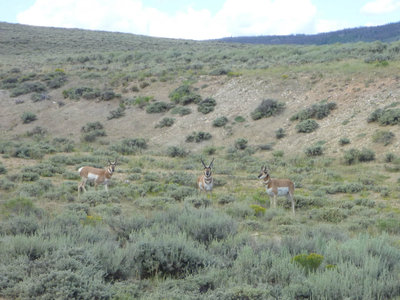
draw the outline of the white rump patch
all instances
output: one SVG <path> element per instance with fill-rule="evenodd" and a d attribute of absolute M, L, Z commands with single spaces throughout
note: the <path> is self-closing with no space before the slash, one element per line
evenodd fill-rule
<path fill-rule="evenodd" d="M 93 181 L 97 180 L 98 176 L 98 175 L 92 173 L 88 173 L 88 178 L 89 180 L 93 180 Z"/>
<path fill-rule="evenodd" d="M 277 190 L 277 196 L 285 196 L 289 194 L 289 188 L 287 187 L 278 187 Z M 274 194 L 272 190 L 272 188 L 268 189 L 265 191 L 267 192 L 269 196 L 274 196 Z"/>

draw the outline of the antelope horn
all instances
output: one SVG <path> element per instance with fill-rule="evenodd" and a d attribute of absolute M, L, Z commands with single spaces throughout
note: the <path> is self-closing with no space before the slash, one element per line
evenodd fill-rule
<path fill-rule="evenodd" d="M 213 164 L 215 158 L 214 157 L 209 165 L 209 168 L 211 168 Z"/>
<path fill-rule="evenodd" d="M 206 168 L 207 168 L 202 158 L 201 157 L 201 161 L 205 169 Z"/>

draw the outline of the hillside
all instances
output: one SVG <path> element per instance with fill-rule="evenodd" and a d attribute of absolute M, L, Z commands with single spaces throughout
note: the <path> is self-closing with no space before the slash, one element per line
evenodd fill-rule
<path fill-rule="evenodd" d="M 256 45 L 206 41 L 159 39 L 129 34 L 27 26 L 0 22 L 0 299 L 374 299 L 397 299 L 400 295 L 400 203 L 400 144 L 400 42 L 363 42 L 327 45 Z M 258 178 L 262 166 L 268 167 L 271 177 L 289 179 L 294 183 L 295 214 L 286 198 L 278 196 L 277 207 L 272 206 L 264 184 Z M 117 163 L 106 192 L 101 183 L 97 189 L 88 182 L 86 191 L 78 191 L 79 169 L 84 166 L 104 168 L 115 159 Z M 208 194 L 198 191 L 197 178 L 204 173 L 202 159 L 207 165 L 212 161 L 213 191 Z"/>
<path fill-rule="evenodd" d="M 177 41 L 165 39 L 154 39 L 126 34 L 32 27 L 2 23 L 2 49 L 6 49 L 2 55 L 2 85 L 1 99 L 3 106 L 0 127 L 6 137 L 20 136 L 37 126 L 44 128 L 50 135 L 67 137 L 79 142 L 82 128 L 88 122 L 101 122 L 106 129 L 107 137 L 102 139 L 113 141 L 123 138 L 142 137 L 149 141 L 150 145 L 158 148 L 177 144 L 195 150 L 210 145 L 230 147 L 237 138 L 247 137 L 251 145 L 272 144 L 274 148 L 290 152 L 303 150 L 304 146 L 324 140 L 327 153 L 338 153 L 337 142 L 342 137 L 347 137 L 356 143 L 359 135 L 364 135 L 361 144 L 381 148 L 372 142 L 371 136 L 380 127 L 366 122 L 370 112 L 398 101 L 399 89 L 397 74 L 399 48 L 398 44 L 373 43 L 329 46 L 280 46 L 273 48 L 265 46 L 243 46 L 205 42 Z M 203 99 L 210 97 L 216 99 L 217 107 L 208 114 L 198 113 L 196 104 L 189 104 L 192 113 L 183 116 L 175 115 L 170 112 L 150 114 L 142 107 L 132 104 L 137 99 L 148 97 L 153 102 L 171 103 L 168 94 L 186 83 Z M 311 134 L 297 133 L 295 127 L 297 123 L 289 120 L 296 112 L 322 101 L 336 102 L 337 108 L 328 117 L 320 121 L 320 128 Z M 117 96 L 109 101 L 64 98 L 64 90 L 88 87 L 111 91 Z M 264 99 L 273 99 L 287 104 L 283 114 L 254 121 L 250 115 Z M 45 87 L 39 94 L 45 101 L 31 101 L 32 91 L 18 91 L 24 84 L 34 82 L 44 83 Z M 214 138 L 203 143 L 187 144 L 184 139 L 194 131 L 208 131 Z M 54 88 L 47 88 L 46 76 L 53 76 L 56 69 L 62 70 L 64 81 Z M 21 123 L 21 114 L 27 111 L 37 114 L 37 121 L 27 124 Z M 164 117 L 174 118 L 176 123 L 172 127 L 154 128 Z M 124 116 L 108 120 L 111 111 L 117 110 L 121 103 L 125 104 Z M 212 122 L 219 117 L 228 117 L 228 124 L 223 127 L 213 127 Z M 275 131 L 282 127 L 287 133 L 287 138 L 276 140 Z M 390 151 L 398 146 L 397 141 L 384 149 Z M 234 121 L 239 115 L 246 120 L 240 123 Z M 18 96 L 11 96 L 16 89 Z M 390 130 L 398 134 L 396 127 Z"/>
<path fill-rule="evenodd" d="M 217 40 L 232 43 L 267 44 L 268 45 L 281 44 L 304 45 L 321 45 L 339 43 L 373 42 L 375 41 L 386 42 L 400 41 L 400 22 L 395 23 L 390 23 L 385 25 L 353 28 L 346 29 L 335 31 L 316 34 L 306 35 L 305 34 L 273 36 L 254 36 L 228 37 Z"/>

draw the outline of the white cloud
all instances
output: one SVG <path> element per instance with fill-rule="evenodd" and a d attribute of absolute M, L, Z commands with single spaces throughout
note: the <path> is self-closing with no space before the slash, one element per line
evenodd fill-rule
<path fill-rule="evenodd" d="M 376 1 L 371 1 L 365 4 L 361 9 L 362 13 L 375 14 L 390 13 L 400 8 L 400 1 L 396 0 L 374 0 Z"/>
<path fill-rule="evenodd" d="M 308 0 L 226 0 L 221 10 L 214 14 L 207 10 L 196 10 L 190 7 L 174 13 L 173 15 L 145 5 L 143 0 L 116 0 L 112 1 L 104 0 L 37 0 L 32 7 L 16 16 L 19 23 L 32 25 L 77 28 L 127 32 L 153 36 L 192 39 L 205 39 L 231 36 L 281 34 L 310 33 L 315 33 L 315 23 L 316 7 Z"/>
<path fill-rule="evenodd" d="M 341 21 L 329 20 L 325 20 L 321 19 L 316 22 L 316 32 L 319 33 L 335 31 L 340 30 L 344 28 L 349 28 L 353 26 L 347 22 Z"/>

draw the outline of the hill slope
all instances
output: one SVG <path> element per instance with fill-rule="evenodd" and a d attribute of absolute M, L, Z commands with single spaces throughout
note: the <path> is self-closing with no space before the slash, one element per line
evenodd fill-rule
<path fill-rule="evenodd" d="M 258 36 L 254 36 L 228 37 L 217 40 L 220 41 L 234 43 L 267 44 L 267 45 L 286 44 L 309 45 L 319 45 L 339 43 L 373 42 L 376 41 L 387 42 L 391 42 L 400 40 L 400 22 L 397 22 L 384 25 L 376 26 L 353 28 L 335 31 L 310 35 L 301 34 L 293 35 Z"/>
<path fill-rule="evenodd" d="M 339 138 L 349 138 L 352 144 L 372 147 L 381 151 L 391 151 L 399 147 L 397 140 L 386 147 L 372 142 L 373 132 L 384 129 L 373 123 L 367 123 L 368 116 L 378 108 L 383 108 L 397 102 L 400 95 L 398 71 L 400 47 L 398 43 L 386 44 L 381 43 L 322 46 L 244 46 L 210 42 L 177 41 L 114 33 L 33 27 L 1 23 L 0 30 L 7 33 L 2 36 L 0 49 L 9 49 L 0 54 L 2 89 L 0 94 L 2 106 L 0 125 L 3 138 L 22 137 L 39 126 L 52 137 L 64 137 L 79 141 L 83 138 L 82 128 L 88 123 L 100 122 L 104 127 L 107 137 L 98 137 L 98 141 L 117 141 L 125 138 L 144 137 L 155 150 L 176 144 L 196 152 L 210 145 L 226 147 L 231 147 L 238 138 L 246 138 L 252 146 L 262 145 L 289 153 L 302 153 L 305 148 L 318 142 L 324 143 L 326 153 L 337 154 Z M 187 86 L 202 99 L 213 98 L 216 102 L 215 110 L 205 114 L 198 111 L 199 105 L 194 103 L 184 106 L 192 112 L 181 116 L 172 110 L 156 113 L 146 113 L 147 106 L 156 103 L 173 104 L 169 96 L 175 89 L 182 86 Z M 290 121 L 291 116 L 322 101 L 335 102 L 337 107 L 327 118 L 316 120 L 320 127 L 312 133 L 299 133 L 296 128 L 298 121 Z M 282 114 L 253 121 L 252 113 L 264 99 L 272 99 L 286 104 Z M 212 139 L 199 143 L 187 143 L 186 139 L 191 133 L 200 131 L 210 133 Z M 24 112 L 35 113 L 37 120 L 28 124 L 22 122 L 21 117 Z M 94 88 L 90 97 L 78 96 L 74 98 L 67 93 Z M 219 117 L 227 117 L 228 123 L 222 127 L 215 127 L 212 122 Z M 171 127 L 156 127 L 165 118 L 175 119 Z M 277 139 L 274 134 L 281 127 L 287 133 L 285 138 Z M 117 118 L 109 117 L 121 107 L 124 112 Z M 397 126 L 388 128 L 398 137 L 400 133 Z M 106 100 L 102 98 L 102 93 L 111 93 L 112 97 Z M 142 105 L 134 104 L 144 99 L 148 101 Z M 35 84 L 41 84 L 41 88 L 35 92 Z"/>

